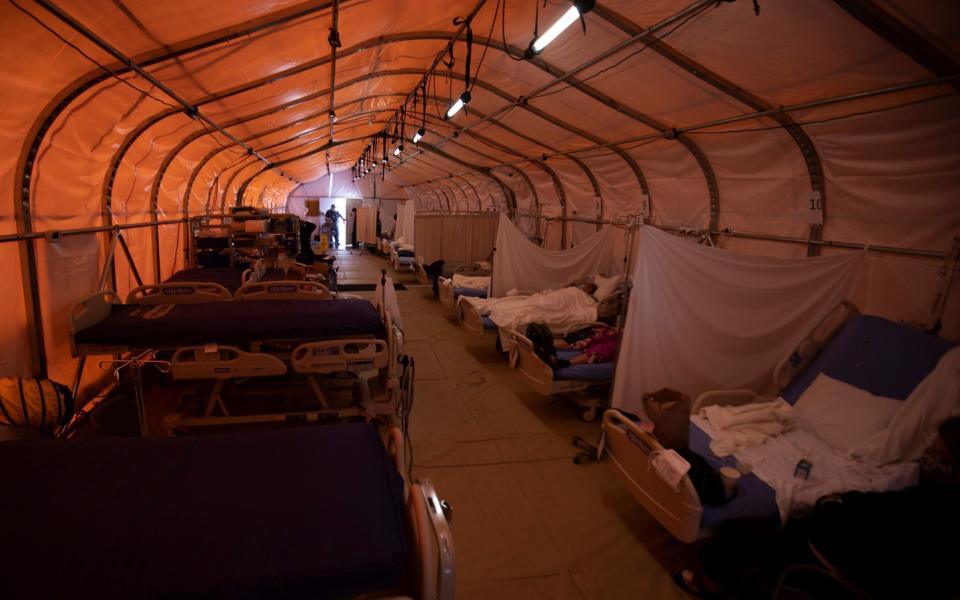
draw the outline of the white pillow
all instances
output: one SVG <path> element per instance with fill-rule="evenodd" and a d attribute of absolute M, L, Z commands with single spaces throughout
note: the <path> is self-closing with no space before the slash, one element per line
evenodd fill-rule
<path fill-rule="evenodd" d="M 594 279 L 594 283 L 597 287 L 593 295 L 597 301 L 601 301 L 616 292 L 619 288 L 621 281 L 621 276 L 617 275 L 609 278 L 599 274 L 597 274 Z"/>
<path fill-rule="evenodd" d="M 820 373 L 799 398 L 795 405 L 795 409 L 818 437 L 837 450 L 848 452 L 877 433 L 887 429 L 895 413 L 902 405 L 902 401 L 895 399 L 876 395 Z"/>

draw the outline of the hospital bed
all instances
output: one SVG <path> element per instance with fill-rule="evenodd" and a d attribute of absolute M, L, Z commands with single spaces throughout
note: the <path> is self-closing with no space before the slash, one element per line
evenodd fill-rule
<path fill-rule="evenodd" d="M 519 369 L 535 392 L 547 397 L 557 394 L 567 394 L 586 390 L 592 387 L 607 385 L 613 381 L 614 362 L 571 365 L 555 370 L 538 356 L 531 340 L 523 334 L 513 330 L 507 330 L 512 342 L 509 356 L 510 366 Z M 602 399 L 575 397 L 575 401 L 581 409 L 581 419 L 588 422 L 596 420 L 598 413 L 605 406 Z M 561 359 L 570 360 L 582 352 L 570 349 L 557 349 L 557 356 Z M 564 334 L 595 325 L 607 325 L 602 323 L 589 323 L 570 327 Z"/>
<path fill-rule="evenodd" d="M 414 265 L 416 258 L 413 245 L 394 242 L 390 244 L 390 262 L 396 272 L 404 270 L 415 271 Z"/>
<path fill-rule="evenodd" d="M 784 400 L 793 405 L 820 372 L 879 396 L 904 400 L 933 369 L 941 357 L 956 344 L 876 316 L 860 315 L 852 304 L 844 302 L 827 315 L 777 366 L 773 375 L 773 382 Z M 609 459 L 610 466 L 637 500 L 673 535 L 684 542 L 692 542 L 727 522 L 735 520 L 768 520 L 780 523 L 774 490 L 752 473 L 740 477 L 735 498 L 720 506 L 703 505 L 689 477 L 685 476 L 676 490 L 670 487 L 651 466 L 651 456 L 664 449 L 633 415 L 612 409 L 605 412 L 603 422 L 604 440 L 601 449 Z M 692 414 L 711 404 L 738 405 L 767 400 L 752 390 L 726 390 L 702 394 L 693 405 Z M 734 457 L 719 459 L 709 449 L 710 437 L 691 421 L 689 446 L 715 469 L 725 466 L 736 467 Z"/>
<path fill-rule="evenodd" d="M 304 300 L 302 295 L 320 296 L 312 287 L 305 292 L 299 287 L 316 285 L 303 282 L 277 282 L 252 291 L 245 301 L 225 302 L 123 305 L 110 291 L 94 295 L 79 303 L 71 313 L 71 340 L 74 356 L 158 352 L 171 355 L 170 366 L 175 380 L 210 379 L 215 385 L 201 417 L 190 418 L 178 413 L 164 423 L 169 430 L 243 423 L 315 420 L 342 417 L 367 417 L 393 413 L 394 363 L 403 351 L 402 333 L 388 314 L 382 313 L 368 300 L 355 298 Z M 251 415 L 232 415 L 222 397 L 223 385 L 242 378 L 283 376 L 292 371 L 307 379 L 321 410 Z M 360 407 L 330 408 L 315 377 L 346 372 L 359 389 Z"/>
<path fill-rule="evenodd" d="M 491 320 L 482 314 L 479 306 L 469 301 L 472 296 L 464 294 L 457 299 L 455 304 L 457 317 L 461 325 L 472 335 L 476 337 L 483 337 L 486 332 L 498 330 L 498 326 Z M 606 321 L 615 322 L 620 313 L 620 308 L 623 297 L 621 289 L 597 302 L 597 316 Z M 506 336 L 501 335 L 502 344 Z M 553 327 L 548 321 L 546 325 Z M 531 295 L 537 292 L 532 293 L 523 295 Z"/>
<path fill-rule="evenodd" d="M 265 431 L 165 438 L 112 437 L 82 440 L 21 440 L 0 443 L 0 467 L 11 492 L 0 495 L 0 511 L 13 517 L 4 524 L 4 575 L 0 580 L 0 596 L 7 598 L 156 598 L 160 597 L 409 598 L 452 600 L 454 596 L 455 556 L 447 505 L 440 499 L 429 480 L 407 481 L 403 434 L 393 427 L 383 439 L 372 424 L 351 423 Z"/>
<path fill-rule="evenodd" d="M 451 275 L 438 277 L 438 297 L 441 303 L 450 308 L 455 308 L 458 297 L 463 296 L 483 298 L 487 298 L 491 278 L 489 269 L 485 269 L 478 264 L 458 266 Z M 470 285 L 458 285 L 459 276 L 463 276 Z M 477 283 L 483 284 L 478 286 Z"/>
<path fill-rule="evenodd" d="M 283 270 L 279 268 L 267 268 L 262 260 L 257 260 L 251 268 L 243 270 L 231 267 L 187 269 L 179 272 L 162 283 L 141 285 L 130 291 L 125 302 L 129 304 L 175 304 L 221 302 L 237 299 L 259 299 L 265 297 L 264 291 L 269 284 L 274 293 L 269 296 L 275 298 L 283 292 L 286 298 L 300 297 L 304 299 L 333 297 L 327 286 L 315 279 L 293 280 L 287 281 Z M 299 295 L 290 292 L 299 291 Z"/>

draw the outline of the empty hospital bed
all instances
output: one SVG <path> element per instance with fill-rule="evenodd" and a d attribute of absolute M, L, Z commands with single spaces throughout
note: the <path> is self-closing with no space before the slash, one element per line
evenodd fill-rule
<path fill-rule="evenodd" d="M 820 323 L 777 367 L 773 378 L 782 398 L 793 405 L 818 375 L 822 373 L 875 395 L 904 400 L 955 344 L 879 317 L 858 314 L 851 304 L 844 303 Z M 680 540 L 691 543 L 727 521 L 745 519 L 780 521 L 774 490 L 752 473 L 740 477 L 735 498 L 718 507 L 702 504 L 689 476 L 685 476 L 677 490 L 670 487 L 651 467 L 651 456 L 664 447 L 631 416 L 618 410 L 607 410 L 603 418 L 604 443 L 602 447 L 612 468 L 636 499 L 669 531 Z M 759 401 L 760 396 L 748 389 L 704 393 L 693 406 L 693 413 L 710 404 L 742 404 Z M 734 457 L 718 458 L 709 450 L 710 437 L 691 421 L 689 445 L 691 450 L 704 457 L 714 469 L 735 465 Z"/>
<path fill-rule="evenodd" d="M 41 440 L 0 442 L 0 466 L 10 492 L 0 495 L 0 511 L 13 517 L 4 524 L 4 576 L 0 578 L 0 596 L 7 598 L 156 598 L 160 597 L 249 598 L 330 598 L 383 597 L 449 600 L 453 598 L 454 546 L 443 505 L 429 480 L 406 481 L 402 434 L 394 427 L 384 443 L 373 424 L 341 424 L 266 431 L 168 438 L 113 437 L 88 440 Z"/>
<path fill-rule="evenodd" d="M 121 305 L 111 292 L 96 294 L 79 303 L 71 314 L 71 339 L 76 356 L 154 352 L 169 353 L 174 379 L 207 379 L 215 382 L 202 417 L 188 418 L 181 415 L 166 425 L 172 429 L 197 426 L 284 420 L 314 420 L 331 417 L 388 414 L 394 410 L 391 400 L 393 375 L 390 368 L 402 351 L 402 336 L 388 315 L 380 313 L 374 305 L 365 299 L 343 298 L 322 300 L 284 299 L 283 289 L 289 282 L 280 282 L 281 292 L 260 301 Z M 240 378 L 278 376 L 292 371 L 306 377 L 322 408 L 317 411 L 239 416 L 229 414 L 221 396 L 223 382 Z M 358 385 L 362 406 L 346 409 L 331 409 L 314 378 L 335 373 L 349 373 Z"/>

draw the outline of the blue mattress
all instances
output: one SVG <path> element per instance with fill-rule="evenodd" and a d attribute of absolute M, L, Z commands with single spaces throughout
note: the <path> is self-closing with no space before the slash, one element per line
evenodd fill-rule
<path fill-rule="evenodd" d="M 933 369 L 942 356 L 957 344 L 924 333 L 912 328 L 875 316 L 861 315 L 850 320 L 816 359 L 784 392 L 783 398 L 793 405 L 820 372 L 875 394 L 904 400 Z M 736 498 L 721 506 L 704 505 L 702 528 L 711 529 L 726 521 L 743 519 L 780 520 L 774 490 L 752 473 L 739 479 Z M 690 448 L 703 457 L 716 469 L 725 466 L 736 466 L 734 457 L 719 459 L 709 449 L 709 436 L 691 422 L 690 427 Z"/>
<path fill-rule="evenodd" d="M 611 362 L 607 363 L 597 363 L 591 364 L 573 365 L 559 369 L 554 370 L 554 379 L 559 380 L 602 380 L 609 381 L 613 379 L 614 363 Z M 570 360 L 582 353 L 578 350 L 560 349 L 556 352 L 559 359 Z"/>
<path fill-rule="evenodd" d="M 458 298 L 461 296 L 483 298 L 487 298 L 487 289 L 481 288 L 455 287 L 453 289 L 454 298 Z"/>
<path fill-rule="evenodd" d="M 15 441 L 0 444 L 0 472 L 4 473 L 5 493 L 0 494 L 4 553 L 0 598 L 148 598 L 167 597 L 240 598 L 266 597 L 343 598 L 374 590 L 396 590 L 407 562 L 401 478 L 371 424 L 342 425 L 178 438 L 107 438 L 81 441 L 61 440 Z"/>
<path fill-rule="evenodd" d="M 788 387 L 783 396 L 790 404 L 795 403 L 820 372 L 874 394 L 904 400 L 933 369 L 942 356 L 957 344 L 924 333 L 918 330 L 875 316 L 861 315 L 849 321 L 814 362 Z"/>
<path fill-rule="evenodd" d="M 130 305 L 116 305 L 113 313 L 102 321 L 77 333 L 75 337 L 78 344 L 99 347 L 116 347 L 166 349 L 205 343 L 240 344 L 252 341 L 306 341 L 370 335 L 384 337 L 383 324 L 373 304 L 361 299 L 334 299 L 330 300 L 280 300 L 246 301 L 152 306 Z"/>
<path fill-rule="evenodd" d="M 482 317 L 483 329 L 490 330 L 496 329 L 499 327 L 488 317 Z"/>

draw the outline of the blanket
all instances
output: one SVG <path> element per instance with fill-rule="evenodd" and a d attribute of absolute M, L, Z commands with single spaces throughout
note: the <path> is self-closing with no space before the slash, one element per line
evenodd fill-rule
<path fill-rule="evenodd" d="M 708 406 L 701 411 L 701 415 L 710 425 L 714 432 L 710 446 L 712 452 L 720 458 L 734 454 L 738 449 L 755 447 L 764 443 L 768 438 L 791 430 L 794 425 L 794 410 L 784 400 L 778 399 L 773 402 L 756 403 L 737 406 Z"/>
<path fill-rule="evenodd" d="M 464 288 L 481 289 L 485 290 L 489 288 L 491 278 L 488 276 L 467 276 L 456 273 L 452 275 L 452 282 L 454 287 L 459 288 Z"/>
<path fill-rule="evenodd" d="M 523 332 L 528 324 L 535 322 L 543 323 L 556 333 L 561 333 L 566 329 L 574 325 L 597 321 L 597 303 L 592 296 L 575 287 L 566 287 L 558 290 L 550 290 L 527 296 L 508 296 L 500 298 L 485 299 L 461 297 L 460 301 L 465 301 L 475 305 L 483 316 L 488 316 L 498 327 Z"/>
<path fill-rule="evenodd" d="M 878 492 L 902 489 L 917 484 L 920 469 L 916 463 L 900 462 L 882 465 L 872 461 L 856 460 L 842 454 L 803 426 L 802 422 L 793 415 L 794 409 L 781 399 L 773 405 L 794 427 L 779 434 L 767 435 L 756 445 L 740 445 L 732 451 L 738 461 L 752 465 L 754 474 L 774 489 L 780 517 L 784 523 L 794 514 L 811 508 L 818 498 L 828 494 L 849 491 Z M 698 415 L 690 417 L 692 421 L 713 439 L 724 439 L 724 429 L 716 430 L 706 418 Z M 808 479 L 798 478 L 794 473 L 799 460 L 805 460 L 813 464 Z M 733 422 L 745 417 L 731 416 Z"/>
<path fill-rule="evenodd" d="M 923 452 L 936 439 L 938 426 L 949 417 L 960 415 L 960 346 L 945 354 L 932 371 L 903 402 L 901 407 L 895 412 L 888 428 L 878 433 L 851 451 L 851 457 L 883 464 L 903 460 L 918 460 Z"/>

